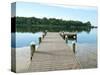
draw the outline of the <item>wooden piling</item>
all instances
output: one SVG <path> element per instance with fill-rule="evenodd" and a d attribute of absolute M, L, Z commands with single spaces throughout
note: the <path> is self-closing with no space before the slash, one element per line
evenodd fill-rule
<path fill-rule="evenodd" d="M 65 40 L 67 44 L 68 41 L 68 37 L 69 36 L 65 35 Z"/>
<path fill-rule="evenodd" d="M 75 42 L 72 43 L 73 47 L 73 51 L 75 54 L 75 46 L 76 48 Z"/>
<path fill-rule="evenodd" d="M 42 38 L 40 36 L 39 39 L 39 45 L 42 41 Z"/>
<path fill-rule="evenodd" d="M 31 58 L 30 59 L 32 60 L 33 55 L 35 51 L 35 44 L 32 44 L 31 47 Z"/>

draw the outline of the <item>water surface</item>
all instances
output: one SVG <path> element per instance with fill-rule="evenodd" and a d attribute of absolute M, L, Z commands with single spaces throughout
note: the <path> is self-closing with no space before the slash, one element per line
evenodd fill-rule
<path fill-rule="evenodd" d="M 77 58 L 77 59 L 81 65 L 83 69 L 84 68 L 96 68 L 97 66 L 97 29 L 91 29 L 91 31 L 89 32 L 85 32 L 85 31 L 77 33 L 77 40 L 68 40 L 68 43 L 65 44 L 68 44 L 73 50 L 73 44 L 71 43 L 75 42 L 75 54 Z M 38 38 L 42 36 L 42 32 L 33 33 L 29 32 L 23 32 L 25 33 L 19 32 L 15 32 L 17 33 L 12 33 L 12 48 L 20 48 L 28 46 L 30 46 L 31 42 L 33 42 L 37 45 L 39 45 L 39 41 Z M 14 41 L 16 37 L 16 44 Z"/>
<path fill-rule="evenodd" d="M 96 68 L 97 66 L 97 29 L 91 29 L 91 31 L 89 33 L 85 32 L 78 33 L 77 36 L 77 41 L 75 40 L 69 40 L 68 42 L 69 46 L 73 49 L 73 44 L 71 43 L 75 42 L 75 46 L 76 44 L 75 49 L 75 54 L 77 58 L 77 59 L 81 65 L 83 69 L 84 68 Z"/>
<path fill-rule="evenodd" d="M 28 46 L 32 45 L 30 44 L 33 43 L 37 45 L 39 44 L 39 39 L 38 41 L 39 37 L 41 37 L 43 33 L 41 32 L 34 33 L 28 32 L 23 32 L 25 33 L 19 32 L 14 33 L 10 34 L 12 35 L 12 39 L 11 44 L 12 42 L 11 47 L 14 48 L 19 48 Z M 15 39 L 16 37 L 16 41 Z"/>

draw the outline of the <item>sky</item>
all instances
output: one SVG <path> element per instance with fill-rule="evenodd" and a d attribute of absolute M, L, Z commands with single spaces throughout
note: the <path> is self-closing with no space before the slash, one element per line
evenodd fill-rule
<path fill-rule="evenodd" d="M 21 2 L 17 2 L 16 5 L 16 16 L 29 17 L 34 17 L 41 18 L 45 17 L 50 18 L 54 18 L 66 20 L 72 20 L 85 22 L 90 21 L 93 26 L 97 26 L 97 16 L 98 18 L 97 9 L 98 11 L 97 7 L 80 6 L 69 6 L 65 5 L 51 4 L 45 4 L 35 3 Z"/>

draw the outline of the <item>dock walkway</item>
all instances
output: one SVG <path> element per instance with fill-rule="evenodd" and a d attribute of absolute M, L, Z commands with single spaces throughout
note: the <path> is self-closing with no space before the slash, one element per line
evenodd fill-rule
<path fill-rule="evenodd" d="M 30 72 L 39 71 L 47 71 L 60 70 L 75 69 L 80 69 L 80 66 L 77 60 L 76 59 L 75 55 L 74 54 L 72 49 L 71 51 L 71 48 L 66 44 L 65 40 L 63 40 L 61 36 L 60 37 L 59 33 L 55 32 L 48 32 L 40 44 L 38 48 L 35 52 L 32 58 L 31 65 L 30 63 L 29 70 Z"/>

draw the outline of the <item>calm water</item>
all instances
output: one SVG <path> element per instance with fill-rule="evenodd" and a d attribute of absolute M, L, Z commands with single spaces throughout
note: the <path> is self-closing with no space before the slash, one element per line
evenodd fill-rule
<path fill-rule="evenodd" d="M 83 69 L 84 68 L 96 68 L 97 66 L 97 29 L 93 29 L 89 32 L 91 33 L 84 32 L 78 33 L 77 36 L 77 41 L 75 40 L 68 40 L 68 44 L 73 50 L 73 46 L 72 43 L 75 42 L 75 54 L 77 58 L 77 59 L 81 65 Z"/>
<path fill-rule="evenodd" d="M 91 31 L 89 33 L 85 32 L 78 33 L 77 36 L 77 41 L 75 40 L 68 40 L 68 44 L 73 50 L 72 42 L 75 42 L 75 54 L 77 58 L 77 59 L 81 65 L 83 69 L 84 68 L 96 68 L 97 66 L 97 29 L 91 29 Z M 41 32 L 33 33 L 27 33 L 29 32 L 25 33 L 17 32 L 16 35 L 16 44 L 14 44 L 13 40 L 14 42 L 14 35 L 16 34 L 12 33 L 12 43 L 11 47 L 14 48 L 21 48 L 26 46 L 30 46 L 31 42 L 34 42 L 37 46 L 39 43 L 38 38 L 42 36 L 42 33 Z"/>
<path fill-rule="evenodd" d="M 22 48 L 20 47 L 30 46 L 31 43 L 33 43 L 37 45 L 39 44 L 39 42 L 38 38 L 42 36 L 42 32 L 32 33 L 28 33 L 30 32 L 25 33 L 17 32 L 18 33 L 14 33 L 10 34 L 12 35 L 11 47 L 14 48 Z M 16 37 L 16 44 L 14 41 Z"/>

